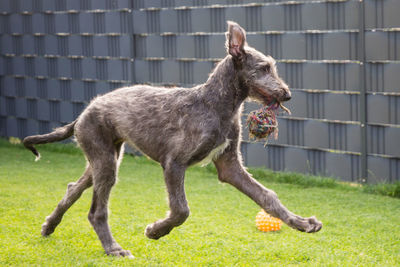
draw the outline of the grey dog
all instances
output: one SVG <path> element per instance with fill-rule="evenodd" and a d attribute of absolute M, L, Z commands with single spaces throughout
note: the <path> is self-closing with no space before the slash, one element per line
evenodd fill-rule
<path fill-rule="evenodd" d="M 93 199 L 88 218 L 108 255 L 133 257 L 130 251 L 123 249 L 112 236 L 108 223 L 108 201 L 111 189 L 115 183 L 119 166 L 123 156 L 123 143 L 127 142 L 161 164 L 168 193 L 170 211 L 166 217 L 147 226 L 144 232 L 148 238 L 157 239 L 167 234 L 174 228 L 182 224 L 189 215 L 189 209 L 184 190 L 184 171 L 193 164 L 213 161 L 218 172 L 218 180 L 231 184 L 249 197 L 270 214 L 279 218 L 292 228 L 307 232 L 318 232 L 323 225 L 315 217 L 305 218 L 296 215 L 283 206 L 274 192 L 266 188 L 254 179 L 244 168 L 240 151 L 241 133 L 241 116 L 243 103 L 247 98 L 266 105 L 273 100 L 281 103 L 291 98 L 291 93 L 287 85 L 278 75 L 274 59 L 246 45 L 246 32 L 237 23 L 228 21 L 228 31 L 226 35 L 226 46 L 228 55 L 218 63 L 206 82 L 193 88 L 168 88 L 139 85 L 119 89 L 95 98 L 75 121 L 48 134 L 26 137 L 22 143 L 36 155 L 40 156 L 33 145 L 59 141 L 74 135 L 87 160 L 87 167 L 81 178 L 76 182 L 68 184 L 67 193 L 42 226 L 42 235 L 47 236 L 53 233 L 65 213 L 81 195 L 83 191 L 93 185 Z"/>

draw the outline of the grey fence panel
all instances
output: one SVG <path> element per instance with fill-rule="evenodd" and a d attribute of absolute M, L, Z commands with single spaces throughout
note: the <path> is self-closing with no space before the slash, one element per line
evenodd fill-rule
<path fill-rule="evenodd" d="M 346 123 L 333 121 L 304 119 L 286 117 L 278 119 L 279 128 L 278 137 L 275 141 L 272 135 L 268 140 L 268 144 L 279 145 L 297 146 L 315 149 L 328 149 L 346 152 L 352 152 L 359 153 L 361 150 L 361 145 L 359 136 L 360 128 L 359 123 Z M 248 128 L 245 126 L 243 130 L 243 141 L 251 141 L 248 136 Z M 246 118 L 248 117 L 243 117 L 242 123 L 246 126 Z M 394 136 L 392 132 L 390 136 Z"/>
<path fill-rule="evenodd" d="M 49 76 L 56 77 L 58 74 L 57 58 L 55 57 L 33 57 L 34 71 L 34 73 L 29 73 L 29 71 L 25 71 L 24 75 L 29 76 L 43 76 L 47 77 Z M 29 64 L 29 60 L 27 57 L 26 65 L 28 66 Z"/>
<path fill-rule="evenodd" d="M 400 157 L 400 151 L 399 147 L 400 147 L 399 143 L 400 137 L 400 130 L 398 126 L 396 127 L 389 127 L 385 128 L 385 137 L 384 135 L 385 141 L 385 153 L 386 155 L 390 155 L 394 157 Z"/>
<path fill-rule="evenodd" d="M 69 32 L 68 14 L 64 13 L 59 13 L 61 14 L 57 14 L 54 16 L 55 28 L 55 32 L 58 33 L 65 33 Z"/>
<path fill-rule="evenodd" d="M 271 3 L 288 2 L 287 0 L 199 0 L 170 0 L 166 1 L 152 0 L 135 0 L 133 4 L 133 8 L 137 9 L 156 8 L 184 7 L 189 6 L 196 7 L 196 6 L 200 7 L 204 6 L 221 5 L 236 5 L 251 4 L 253 5 L 258 3 L 259 4 Z M 311 2 L 316 0 L 303 0 L 300 2 Z"/>
<path fill-rule="evenodd" d="M 68 0 L 70 1 L 66 1 L 66 10 L 82 10 L 83 7 L 84 9 L 84 4 L 88 5 L 86 7 L 87 9 L 91 9 L 91 1 L 83 0 L 85 1 L 75 0 Z M 102 2 L 100 1 L 99 1 L 97 2 Z"/>
<path fill-rule="evenodd" d="M 225 29 L 226 19 L 227 21 L 226 12 L 227 9 L 221 6 L 213 6 L 206 8 L 194 9 L 190 11 L 191 15 L 193 17 L 192 24 L 192 28 L 193 32 L 223 32 Z"/>
<path fill-rule="evenodd" d="M 45 121 L 49 121 L 50 119 L 50 115 L 49 111 L 50 109 L 49 102 L 46 100 L 42 99 L 38 99 L 37 102 L 37 115 L 39 120 Z"/>
<path fill-rule="evenodd" d="M 24 15 L 15 13 L 9 15 L 8 18 L 10 30 L 11 33 L 18 33 L 23 34 L 24 32 L 22 20 L 23 20 L 23 16 Z"/>
<path fill-rule="evenodd" d="M 94 18 L 94 13 L 82 12 L 80 13 L 79 14 L 79 27 L 81 32 L 84 33 L 93 33 L 95 32 L 94 27 L 94 22 L 93 24 Z"/>
<path fill-rule="evenodd" d="M 207 79 L 209 74 L 213 67 L 214 63 L 207 61 L 189 61 L 161 60 L 135 60 L 135 74 L 136 82 L 141 83 L 147 83 L 147 82 L 163 84 L 179 84 L 189 86 L 205 82 Z"/>
<path fill-rule="evenodd" d="M 341 178 L 347 181 L 357 182 L 361 182 L 359 179 L 361 171 L 360 170 L 360 160 L 358 155 L 349 154 L 333 153 L 325 153 L 326 157 L 326 175 L 331 176 L 337 178 Z"/>
<path fill-rule="evenodd" d="M 398 85 L 400 81 L 399 73 L 400 71 L 400 64 L 397 62 L 393 63 L 375 62 L 371 62 L 366 65 L 367 83 L 367 90 L 373 92 L 388 92 L 399 93 L 400 89 Z"/>
<path fill-rule="evenodd" d="M 58 39 L 56 35 L 45 35 L 44 40 L 44 48 L 46 55 L 57 55 L 58 53 Z"/>
<path fill-rule="evenodd" d="M 25 75 L 25 73 L 29 73 L 33 74 L 34 70 L 34 69 L 32 65 L 32 58 L 17 57 L 13 57 L 12 60 L 13 74 L 18 75 Z"/>
<path fill-rule="evenodd" d="M 136 60 L 134 61 L 135 75 L 135 81 L 139 83 L 144 83 L 150 81 L 149 71 L 149 67 L 150 65 L 147 61 L 141 60 Z"/>
<path fill-rule="evenodd" d="M 117 81 L 130 81 L 131 79 L 131 65 L 129 61 L 127 60 L 113 59 L 109 59 L 107 60 L 108 68 L 107 66 L 108 71 L 106 80 Z"/>
<path fill-rule="evenodd" d="M 334 62 L 330 63 L 320 62 L 278 62 L 277 66 L 280 74 L 289 85 L 292 88 L 318 89 L 335 90 L 339 90 L 358 91 L 359 83 L 358 85 L 359 77 L 359 65 L 356 63 L 338 63 Z"/>
<path fill-rule="evenodd" d="M 222 46 L 222 45 L 225 41 L 225 36 L 223 35 L 217 35 L 210 38 L 209 43 L 209 49 L 208 47 L 209 53 L 209 57 L 212 58 L 223 58 L 227 54 L 225 46 Z"/>
<path fill-rule="evenodd" d="M 79 80 L 71 80 L 70 83 L 70 90 L 71 98 L 70 96 L 71 101 L 76 102 L 80 102 L 84 100 L 85 98 L 84 82 Z"/>
<path fill-rule="evenodd" d="M 0 80 L 4 74 L 5 76 L 6 74 L 6 69 L 5 64 L 6 66 L 5 59 L 4 57 L 0 57 Z"/>
<path fill-rule="evenodd" d="M 7 117 L 5 116 L 1 116 L 0 114 L 0 135 L 3 136 L 10 136 L 12 135 L 8 135 L 7 130 Z"/>
<path fill-rule="evenodd" d="M 301 88 L 323 90 L 358 91 L 359 69 L 359 65 L 355 63 L 323 63 L 305 62 L 307 63 L 300 62 L 296 63 L 282 62 L 278 62 L 278 71 L 291 88 Z M 200 73 L 194 73 L 195 81 L 204 82 L 207 77 Z M 151 80 L 151 82 L 158 83 L 163 83 L 162 74 L 162 69 L 160 69 L 159 79 Z M 161 58 L 152 58 L 147 62 L 158 62 L 169 61 Z M 212 60 L 208 65 L 207 73 L 211 71 L 213 66 Z M 188 83 L 178 79 L 175 83 L 184 85 Z M 202 62 L 192 61 L 188 61 L 192 64 L 196 64 Z M 148 63 L 154 65 L 157 63 Z M 191 48 L 187 48 L 188 51 Z M 144 82 L 146 80 L 140 80 Z"/>
<path fill-rule="evenodd" d="M 38 133 L 39 129 L 38 121 L 37 120 L 27 119 L 26 120 L 26 134 L 22 136 L 19 136 L 19 138 L 23 138 L 30 134 L 31 133 Z"/>
<path fill-rule="evenodd" d="M 368 95 L 367 99 L 368 115 L 368 122 L 378 124 L 400 124 L 400 95 Z"/>
<path fill-rule="evenodd" d="M 98 66 L 97 59 L 91 58 L 83 58 L 82 61 L 83 66 L 85 66 L 81 69 L 83 70 L 82 76 L 86 79 L 90 79 L 94 80 L 97 79 L 98 75 L 97 71 L 99 68 Z"/>
<path fill-rule="evenodd" d="M 46 82 L 47 90 L 47 98 L 50 100 L 61 100 L 63 99 L 60 88 L 61 88 L 61 83 L 60 85 L 61 80 L 50 79 L 46 79 L 45 82 Z"/>
<path fill-rule="evenodd" d="M 167 39 L 167 37 L 163 37 L 155 35 L 151 36 L 145 37 L 143 37 L 142 42 L 144 42 L 143 46 L 146 48 L 143 52 L 147 52 L 139 56 L 143 57 L 153 57 L 157 58 L 164 57 L 163 44 L 163 38 Z M 165 50 L 173 49 L 169 47 Z M 180 49 L 176 48 L 177 51 L 180 51 Z M 173 38 L 177 38 L 174 35 Z M 175 44 L 178 42 L 174 42 Z"/>
<path fill-rule="evenodd" d="M 22 36 L 21 37 L 21 54 L 31 55 L 35 55 L 36 54 L 35 47 L 35 37 L 32 35 L 24 35 Z"/>
<path fill-rule="evenodd" d="M 14 54 L 15 52 L 13 44 L 13 39 L 11 35 L 7 34 L 2 34 L 0 35 L 1 41 L 1 50 L 3 54 Z"/>
<path fill-rule="evenodd" d="M 56 11 L 58 9 L 57 6 L 57 1 L 47 0 L 42 0 L 43 11 Z"/>
<path fill-rule="evenodd" d="M 309 147 L 310 148 L 320 148 L 354 152 L 360 152 L 360 141 L 358 136 L 360 129 L 358 124 L 347 124 L 314 120 L 289 120 L 281 119 L 279 124 L 280 128 L 280 134 L 283 140 L 278 140 L 278 143 L 292 145 Z"/>
<path fill-rule="evenodd" d="M 366 50 L 367 60 L 400 60 L 400 45 L 399 47 L 400 39 L 400 32 L 395 30 L 387 31 L 375 32 L 376 31 L 366 33 Z M 382 49 L 376 49 L 377 47 Z"/>
<path fill-rule="evenodd" d="M 122 31 L 122 27 L 121 23 L 120 16 L 119 12 L 108 12 L 106 13 L 105 14 L 105 22 L 106 20 L 105 27 L 105 32 L 108 33 L 119 33 Z"/>
<path fill-rule="evenodd" d="M 375 0 L 365 0 L 365 23 L 367 28 L 392 28 L 400 26 L 400 21 L 398 15 L 398 11 L 400 8 L 400 2 L 396 0 L 387 0 L 383 1 Z"/>
<path fill-rule="evenodd" d="M 13 65 L 12 56 L 5 54 L 3 56 L 3 71 L 2 71 L 4 75 L 13 75 L 14 69 Z"/>
<path fill-rule="evenodd" d="M 44 33 L 46 32 L 45 19 L 45 14 L 43 13 L 34 13 L 32 16 L 32 27 L 33 27 L 32 31 L 35 33 Z"/>
<path fill-rule="evenodd" d="M 16 98 L 14 97 L 5 97 L 5 102 L 6 112 L 12 116 L 16 116 Z"/>
<path fill-rule="evenodd" d="M 115 2 L 114 6 L 115 5 L 117 5 L 116 2 L 117 1 L 107 1 L 102 0 L 98 1 L 90 1 L 91 7 L 91 8 L 95 10 L 97 9 L 101 10 L 105 10 L 108 9 L 109 4 L 110 5 L 114 4 L 111 2 Z M 107 2 L 109 2 L 109 3 L 107 6 Z"/>
<path fill-rule="evenodd" d="M 4 96 L 10 96 L 14 97 L 17 96 L 17 89 L 14 78 L 12 77 L 7 77 L 7 76 L 2 78 L 2 83 L 1 94 Z"/>
<path fill-rule="evenodd" d="M 3 33 L 11 33 L 10 24 L 10 14 L 6 13 L 2 13 L 1 15 L 0 13 L 0 20 L 1 24 L 0 26 Z"/>
<path fill-rule="evenodd" d="M 17 119 L 14 117 L 7 117 L 6 122 L 6 131 L 8 136 L 18 136 L 17 123 Z"/>
<path fill-rule="evenodd" d="M 180 58 L 195 58 L 196 51 L 195 50 L 195 40 L 194 36 L 179 36 L 177 39 L 176 43 L 177 49 L 177 57 Z"/>
<path fill-rule="evenodd" d="M 82 45 L 84 41 L 83 42 L 83 37 L 79 35 L 71 35 L 67 37 L 68 49 L 68 55 L 79 56 L 84 56 L 84 45 Z"/>
<path fill-rule="evenodd" d="M 400 160 L 395 158 L 387 158 L 378 156 L 374 156 L 370 155 L 368 158 L 368 182 L 372 183 L 385 182 L 393 182 L 398 181 L 400 166 Z"/>
<path fill-rule="evenodd" d="M 175 33 L 180 32 L 179 26 L 177 25 L 181 22 L 178 19 L 178 14 L 177 10 L 166 10 L 160 11 L 154 10 L 150 10 L 143 14 L 147 15 L 146 16 L 146 20 L 143 20 L 142 23 L 147 23 L 148 33 L 155 33 L 160 32 L 167 33 L 171 32 Z M 181 12 L 182 13 L 185 11 Z M 188 23 L 190 22 L 185 22 Z"/>
<path fill-rule="evenodd" d="M 391 156 L 400 157 L 400 150 L 398 149 L 400 146 L 400 127 L 390 127 L 386 126 L 368 125 L 368 152 L 372 154 L 391 155 Z"/>
<path fill-rule="evenodd" d="M 356 93 L 351 94 L 325 91 L 314 91 L 292 90 L 292 99 L 284 105 L 291 109 L 292 117 L 335 120 L 348 121 L 359 121 L 359 103 L 358 94 Z M 259 108 L 261 106 L 251 103 L 245 103 L 245 114 L 252 110 Z"/>
<path fill-rule="evenodd" d="M 147 30 L 147 25 L 146 21 L 147 17 L 145 12 L 141 12 L 140 10 L 134 10 L 132 11 L 133 23 L 133 33 L 138 34 L 149 32 Z"/>
<path fill-rule="evenodd" d="M 344 94 L 325 92 L 310 92 L 294 90 L 292 92 L 293 97 L 291 101 L 286 104 L 288 108 L 292 111 L 292 116 L 297 117 L 301 117 L 319 119 L 339 120 L 346 121 L 355 121 L 359 120 L 358 107 L 359 109 L 359 100 L 357 94 Z"/>
<path fill-rule="evenodd" d="M 77 71 L 79 70 L 73 68 L 72 65 L 72 59 L 68 58 L 58 57 L 53 59 L 57 62 L 57 72 L 53 75 L 49 75 L 49 77 L 54 78 L 58 77 L 67 78 L 72 78 L 73 74 L 72 71 L 73 69 Z M 78 62 L 79 58 L 75 61 Z M 47 61 L 50 62 L 52 61 Z"/>
<path fill-rule="evenodd" d="M 266 148 L 263 143 L 249 143 L 243 143 L 242 151 L 245 156 L 245 161 L 248 166 L 261 166 L 270 168 L 274 170 L 283 171 L 289 171 L 307 173 L 315 175 L 332 176 L 330 177 L 340 178 L 343 180 L 360 182 L 358 179 L 360 171 L 359 156 L 355 154 L 343 153 L 334 153 L 322 150 L 308 149 L 304 149 L 300 147 L 292 147 L 269 145 Z"/>
<path fill-rule="evenodd" d="M 61 106 L 61 110 L 63 110 L 63 113 L 62 111 L 61 116 L 60 121 L 64 123 L 66 123 L 70 122 L 74 120 L 74 112 L 73 103 L 68 101 L 61 101 L 60 106 Z"/>
<path fill-rule="evenodd" d="M 233 20 L 244 26 L 249 31 L 262 31 L 325 30 L 348 29 L 358 29 L 358 3 L 355 1 L 348 1 L 344 2 L 336 2 L 324 3 L 319 2 L 282 4 L 250 6 L 231 6 L 223 7 L 225 11 L 217 13 L 223 20 Z M 143 11 L 137 10 L 133 11 L 134 27 L 133 31 L 137 34 L 144 33 L 177 32 L 213 32 L 211 22 L 219 19 L 214 17 L 215 13 L 210 10 L 216 9 L 221 10 L 221 7 L 205 7 L 203 8 L 157 9 L 148 9 Z"/>
<path fill-rule="evenodd" d="M 343 33 L 331 32 L 329 33 L 270 33 L 262 34 L 248 33 L 247 40 L 250 45 L 257 49 L 273 56 L 277 59 L 284 59 L 293 60 L 297 59 L 320 60 L 354 60 L 358 57 L 356 52 L 357 44 L 357 33 Z M 170 46 L 176 46 L 177 54 L 172 55 L 181 58 L 208 58 L 219 59 L 226 56 L 225 43 L 225 34 L 199 34 L 197 35 L 143 35 L 136 39 L 136 44 L 147 48 L 138 57 L 171 57 L 170 53 L 163 53 L 165 50 L 169 52 Z"/>
<path fill-rule="evenodd" d="M 193 64 L 187 64 L 187 69 L 186 67 L 183 71 L 181 68 L 182 62 L 172 61 L 163 61 L 161 65 L 162 76 L 163 78 L 163 83 L 173 84 L 177 80 L 185 81 L 188 83 L 192 83 L 193 85 Z"/>
<path fill-rule="evenodd" d="M 36 85 L 36 81 L 34 78 L 28 77 L 24 77 L 24 93 L 25 97 L 30 98 L 36 98 L 38 97 Z M 29 106 L 29 103 L 28 104 Z"/>
<path fill-rule="evenodd" d="M 1 1 L 0 4 L 0 12 L 9 12 L 13 11 L 12 4 L 11 6 L 11 1 L 7 0 L 3 1 Z"/>
<path fill-rule="evenodd" d="M 6 108 L 6 97 L 2 95 L 0 97 L 0 117 L 4 117 L 9 116 L 9 115 Z"/>

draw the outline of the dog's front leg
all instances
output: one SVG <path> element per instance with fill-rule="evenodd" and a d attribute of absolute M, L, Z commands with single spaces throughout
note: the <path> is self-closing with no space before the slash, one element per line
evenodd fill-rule
<path fill-rule="evenodd" d="M 291 227 L 298 230 L 310 233 L 319 231 L 322 227 L 322 223 L 318 221 L 315 217 L 305 218 L 298 216 L 288 210 L 279 200 L 275 192 L 266 188 L 252 177 L 244 168 L 241 163 L 240 156 L 233 152 L 228 152 L 222 155 L 216 160 L 214 162 L 218 171 L 219 179 L 223 182 L 229 183 L 248 196 L 266 211 L 273 216 L 279 218 Z"/>
<path fill-rule="evenodd" d="M 168 193 L 168 195 L 170 210 L 166 218 L 157 221 L 147 226 L 145 232 L 146 236 L 153 239 L 158 239 L 163 236 L 168 234 L 173 228 L 179 226 L 186 220 L 190 213 L 184 190 L 184 175 L 186 167 L 171 161 L 166 164 L 163 164 L 165 181 Z"/>

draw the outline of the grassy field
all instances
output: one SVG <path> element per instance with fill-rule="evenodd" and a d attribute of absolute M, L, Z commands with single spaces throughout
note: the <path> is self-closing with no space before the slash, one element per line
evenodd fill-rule
<path fill-rule="evenodd" d="M 281 231 L 274 233 L 261 233 L 255 227 L 255 217 L 260 208 L 232 187 L 218 182 L 215 172 L 212 168 L 190 168 L 186 176 L 186 188 L 191 214 L 187 222 L 167 236 L 157 241 L 147 239 L 143 233 L 146 225 L 164 216 L 167 209 L 166 196 L 161 169 L 158 165 L 141 157 L 126 156 L 120 170 L 119 182 L 112 191 L 110 208 L 111 212 L 109 220 L 115 237 L 122 246 L 133 253 L 135 260 L 106 256 L 87 219 L 91 196 L 91 189 L 84 193 L 82 197 L 69 211 L 53 235 L 47 238 L 40 237 L 40 229 L 45 217 L 52 211 L 65 192 L 67 183 L 76 180 L 83 171 L 85 162 L 82 155 L 72 148 L 65 149 L 60 146 L 38 147 L 43 156 L 40 161 L 34 163 L 34 156 L 20 146 L 12 145 L 0 139 L 0 265 L 24 266 L 29 265 L 56 266 L 158 266 L 228 266 L 232 265 L 247 266 L 308 265 L 337 266 L 400 266 L 400 199 L 364 193 L 359 189 L 346 186 L 330 186 L 329 179 L 326 186 L 316 187 L 311 184 L 295 185 L 271 182 L 263 177 L 258 180 L 278 193 L 282 202 L 294 212 L 304 216 L 316 215 L 324 224 L 323 229 L 314 235 L 298 232 L 284 225 Z"/>

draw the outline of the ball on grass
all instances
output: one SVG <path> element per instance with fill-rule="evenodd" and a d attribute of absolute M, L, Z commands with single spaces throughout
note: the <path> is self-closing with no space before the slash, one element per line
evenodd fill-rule
<path fill-rule="evenodd" d="M 263 210 L 262 210 L 257 214 L 256 219 L 256 225 L 259 230 L 265 232 L 276 231 L 280 230 L 282 225 L 282 221 L 280 219 L 273 217 L 267 213 Z"/>

